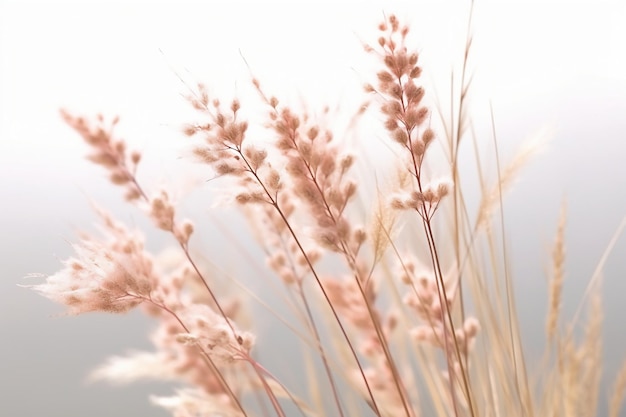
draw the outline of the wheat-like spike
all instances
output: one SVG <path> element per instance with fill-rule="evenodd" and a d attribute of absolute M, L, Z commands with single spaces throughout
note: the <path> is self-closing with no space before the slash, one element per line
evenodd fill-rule
<path fill-rule="evenodd" d="M 553 341 L 555 335 L 561 307 L 562 286 L 564 279 L 565 245 L 566 206 L 563 204 L 561 210 L 558 223 L 556 236 L 552 251 L 552 274 L 549 289 L 549 309 L 546 321 L 546 335 L 549 342 Z"/>
<path fill-rule="evenodd" d="M 541 149 L 549 136 L 548 130 L 541 130 L 536 134 L 527 139 L 511 161 L 503 170 L 499 176 L 500 180 L 489 190 L 483 194 L 478 211 L 478 217 L 475 224 L 477 229 L 483 228 L 487 225 L 491 215 L 500 203 L 500 194 L 509 189 L 520 172 Z"/>
<path fill-rule="evenodd" d="M 611 397 L 609 403 L 609 417 L 619 417 L 623 402 L 626 395 L 626 359 L 622 364 L 616 376 L 612 391 Z"/>

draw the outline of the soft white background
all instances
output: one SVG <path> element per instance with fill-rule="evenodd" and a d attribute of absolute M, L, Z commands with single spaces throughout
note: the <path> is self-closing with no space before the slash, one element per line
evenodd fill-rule
<path fill-rule="evenodd" d="M 148 323 L 135 314 L 127 318 L 99 316 L 72 318 L 53 316 L 61 310 L 30 291 L 17 286 L 29 272 L 54 273 L 68 254 L 77 229 L 90 229 L 94 218 L 88 204 L 91 197 L 132 224 L 145 225 L 138 212 L 123 207 L 118 191 L 109 186 L 100 170 L 81 159 L 87 150 L 78 137 L 59 120 L 59 107 L 91 114 L 122 115 L 121 133 L 136 147 L 145 149 L 144 180 L 153 185 L 175 178 L 184 161 L 185 142 L 178 128 L 191 117 L 181 94 L 187 91 L 179 76 L 189 83 L 204 81 L 217 95 L 250 97 L 249 73 L 242 56 L 267 89 L 297 105 L 303 96 L 313 110 L 327 103 L 353 109 L 364 98 L 360 85 L 372 77 L 371 64 L 360 47 L 360 40 L 375 41 L 375 26 L 385 13 L 394 12 L 411 22 L 430 93 L 448 97 L 450 72 L 459 62 L 467 20 L 467 2 L 216 2 L 64 2 L 0 1 L 0 416 L 99 417 L 125 415 L 165 415 L 147 404 L 148 392 L 169 393 L 168 386 L 114 389 L 83 383 L 86 372 L 109 354 L 122 353 L 128 348 L 147 348 Z M 479 131 L 489 132 L 489 102 L 493 107 L 505 159 L 524 137 L 547 125 L 556 133 L 544 152 L 528 167 L 507 200 L 508 232 L 521 316 L 531 359 L 541 352 L 548 252 L 560 203 L 566 197 L 570 210 L 568 237 L 569 251 L 566 311 L 573 311 L 598 258 L 626 211 L 626 9 L 623 2 L 478 2 L 475 18 L 475 80 L 472 104 Z M 623 330 L 626 246 L 622 240 L 605 271 L 605 290 L 607 375 L 611 378 L 626 348 Z M 151 232 L 149 246 L 156 249 L 169 241 L 165 235 Z M 224 246 L 209 231 L 200 238 L 209 247 Z M 362 137 L 361 146 L 378 146 L 380 138 Z M 205 215 L 212 201 L 195 199 L 203 203 L 195 212 Z"/>

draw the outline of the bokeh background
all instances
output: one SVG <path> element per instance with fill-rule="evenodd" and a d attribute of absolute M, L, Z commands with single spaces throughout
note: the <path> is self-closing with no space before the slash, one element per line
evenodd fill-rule
<path fill-rule="evenodd" d="M 459 69 L 469 9 L 467 1 L 355 2 L 262 2 L 20 1 L 1 0 L 0 11 L 0 416 L 30 417 L 166 416 L 146 401 L 149 393 L 170 394 L 168 385 L 141 384 L 123 388 L 84 383 L 89 370 L 110 355 L 150 347 L 147 335 L 152 324 L 138 313 L 123 317 L 92 315 L 74 318 L 61 316 L 62 309 L 18 284 L 36 284 L 38 278 L 23 278 L 31 273 L 53 274 L 70 251 L 78 230 L 93 230 L 92 199 L 116 214 L 120 219 L 147 230 L 147 246 L 157 251 L 172 243 L 167 236 L 151 229 L 139 212 L 125 206 L 118 191 L 109 185 L 101 171 L 84 160 L 86 146 L 59 118 L 59 107 L 87 114 L 122 115 L 119 131 L 134 148 L 144 149 L 144 163 L 139 176 L 150 186 L 177 180 L 186 213 L 204 220 L 196 245 L 208 257 L 225 259 L 224 268 L 237 268 L 237 247 L 253 244 L 237 218 L 215 210 L 201 171 L 190 169 L 180 127 L 193 116 L 183 98 L 189 85 L 202 80 L 216 95 L 251 100 L 250 71 L 272 92 L 295 106 L 305 102 L 311 110 L 326 104 L 354 110 L 365 97 L 360 85 L 373 78 L 371 59 L 362 50 L 361 41 L 376 42 L 376 25 L 388 12 L 410 21 L 430 94 L 439 96 L 444 104 L 450 94 L 450 73 Z M 561 201 L 569 204 L 567 276 L 564 313 L 573 314 L 601 255 L 626 212 L 626 7 L 622 1 L 555 2 L 476 2 L 472 67 L 475 76 L 470 105 L 488 160 L 492 162 L 489 109 L 493 107 L 502 156 L 505 161 L 524 138 L 546 127 L 553 135 L 542 153 L 527 166 L 506 200 L 508 242 L 523 331 L 531 364 L 542 352 L 549 250 Z M 626 291 L 626 238 L 620 240 L 604 272 L 606 382 L 611 380 L 626 350 L 624 295 Z M 282 329 L 265 323 L 260 334 L 280 343 Z M 364 148 L 380 146 L 380 138 L 364 135 L 359 142 Z M 601 402 L 608 396 L 605 381 Z"/>

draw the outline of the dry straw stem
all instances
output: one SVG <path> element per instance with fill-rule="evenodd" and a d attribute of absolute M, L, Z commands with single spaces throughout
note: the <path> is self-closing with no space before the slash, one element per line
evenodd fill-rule
<path fill-rule="evenodd" d="M 468 241 L 463 241 L 466 246 L 461 262 L 460 274 L 472 292 L 473 305 L 477 310 L 479 319 L 483 328 L 481 342 L 483 359 L 488 366 L 488 370 L 480 370 L 473 382 L 475 392 L 483 393 L 485 404 L 492 403 L 486 408 L 491 412 L 496 408 L 511 409 L 519 409 L 522 415 L 533 415 L 535 406 L 526 375 L 526 366 L 523 354 L 509 268 L 505 239 L 504 220 L 502 202 L 504 190 L 512 181 L 516 174 L 537 149 L 535 144 L 526 145 L 509 166 L 503 170 L 499 169 L 498 145 L 495 141 L 495 124 L 491 119 L 494 130 L 494 143 L 498 165 L 498 181 L 489 190 L 485 185 L 484 176 L 475 139 L 474 144 L 479 177 L 483 196 L 476 221 L 466 230 L 471 230 Z M 499 208 L 502 245 L 498 250 L 497 237 L 490 222 L 492 210 Z M 484 236 L 487 246 L 486 253 L 489 267 L 485 269 L 483 263 L 479 236 Z M 460 207 L 465 207 L 460 193 Z M 466 214 L 465 221 L 469 222 Z"/>
<path fill-rule="evenodd" d="M 593 291 L 597 284 L 597 282 L 601 280 L 602 274 L 606 263 L 616 244 L 626 228 L 626 215 L 620 223 L 613 234 L 598 263 L 590 280 L 577 310 L 572 319 L 572 323 L 577 323 L 579 317 L 587 299 Z"/>

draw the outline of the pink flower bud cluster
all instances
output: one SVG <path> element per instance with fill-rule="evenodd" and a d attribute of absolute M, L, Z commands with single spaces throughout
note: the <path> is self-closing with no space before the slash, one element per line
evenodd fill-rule
<path fill-rule="evenodd" d="M 455 299 L 458 294 L 458 283 L 453 270 L 448 272 L 442 281 L 445 286 L 445 299 L 442 298 L 442 292 L 434 278 L 424 274 L 416 276 L 415 263 L 407 256 L 403 265 L 403 271 L 401 275 L 402 281 L 411 287 L 410 291 L 404 298 L 404 303 L 413 310 L 422 323 L 410 329 L 410 333 L 415 341 L 421 343 L 425 342 L 446 352 L 447 346 L 456 346 L 464 357 L 469 353 L 480 327 L 478 320 L 473 317 L 467 317 L 461 326 L 455 326 L 453 333 L 448 320 L 448 312 L 453 309 Z M 447 352 L 453 365 L 458 362 L 458 357 L 452 352 Z M 441 306 L 442 301 L 446 304 Z"/>
<path fill-rule="evenodd" d="M 61 111 L 65 121 L 79 133 L 88 145 L 92 147 L 92 153 L 87 157 L 90 161 L 105 168 L 109 173 L 109 178 L 112 183 L 124 187 L 126 191 L 125 196 L 128 201 L 133 201 L 145 196 L 135 179 L 136 168 L 141 159 L 141 153 L 133 151 L 128 155 L 125 140 L 113 138 L 113 129 L 120 119 L 116 118 L 107 126 L 102 115 L 98 116 L 95 124 L 82 117 L 76 117 L 65 111 Z"/>

